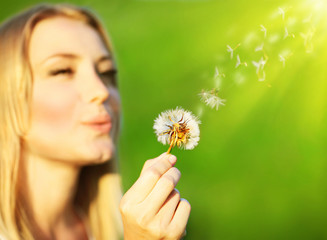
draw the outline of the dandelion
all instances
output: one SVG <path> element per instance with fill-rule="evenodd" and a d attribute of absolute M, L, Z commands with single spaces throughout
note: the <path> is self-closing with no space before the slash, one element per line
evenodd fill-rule
<path fill-rule="evenodd" d="M 237 60 L 235 68 L 236 68 L 241 65 L 245 65 L 243 66 L 247 67 L 247 63 L 245 62 L 241 62 L 239 55 L 237 55 Z"/>
<path fill-rule="evenodd" d="M 266 38 L 267 33 L 267 29 L 262 25 L 260 25 L 260 29 L 263 33 L 264 31 L 264 38 Z"/>
<path fill-rule="evenodd" d="M 232 46 L 227 45 L 227 52 L 230 52 L 231 56 L 231 60 L 233 57 L 233 52 L 240 46 L 240 42 L 239 44 L 237 44 L 235 48 L 230 47 Z"/>
<path fill-rule="evenodd" d="M 161 113 L 159 115 L 155 120 L 153 127 L 157 136 L 159 142 L 170 145 L 167 153 L 169 153 L 173 147 L 178 146 L 176 147 L 187 149 L 193 149 L 198 144 L 200 132 L 199 128 L 200 120 L 189 111 L 187 111 L 179 107 L 175 108 L 177 109 L 172 110 L 168 110 Z"/>
<path fill-rule="evenodd" d="M 221 99 L 218 95 L 218 89 L 214 88 L 214 89 L 208 91 L 202 90 L 203 91 L 199 94 L 200 96 L 202 101 L 207 105 L 212 108 L 216 108 L 217 111 L 220 105 L 224 106 L 226 101 L 225 99 Z"/>

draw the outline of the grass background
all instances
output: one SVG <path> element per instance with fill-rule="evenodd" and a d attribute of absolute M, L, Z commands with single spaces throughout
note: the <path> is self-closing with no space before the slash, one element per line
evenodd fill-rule
<path fill-rule="evenodd" d="M 123 107 L 122 129 L 119 148 L 124 189 L 128 189 L 137 178 L 145 160 L 156 156 L 167 150 L 168 146 L 164 146 L 157 142 L 152 128 L 154 120 L 160 112 L 180 106 L 199 115 L 201 120 L 201 139 L 198 146 L 192 151 L 174 149 L 173 153 L 178 157 L 177 167 L 182 171 L 182 177 L 177 187 L 184 198 L 188 199 L 193 207 L 187 230 L 188 234 L 185 239 L 220 239 L 224 240 L 253 239 L 327 239 L 326 222 L 327 218 L 326 155 L 327 132 L 326 123 L 327 61 L 326 40 L 327 20 L 325 16 L 327 5 L 325 1 L 315 0 L 302 1 L 262 0 L 199 1 L 193 0 L 110 0 L 76 1 L 70 3 L 89 7 L 99 14 L 110 34 L 114 46 L 119 72 L 119 84 Z M 198 95 L 202 89 L 210 89 L 218 86 L 220 97 L 228 101 L 217 111 L 204 105 Z M 40 1 L 27 0 L 2 2 L 0 9 L 1 20 Z M 263 42 L 268 60 L 265 68 L 266 80 L 259 83 L 253 61 L 258 61 L 263 55 L 261 51 L 255 52 L 255 48 Z M 235 46 L 242 43 L 235 51 L 234 58 L 230 58 L 226 45 Z M 249 65 L 235 68 L 236 54 Z M 214 79 L 215 67 L 225 74 L 225 78 Z M 311 32 L 315 32 L 305 45 L 304 36 Z M 286 11 L 284 21 L 279 13 L 279 6 Z M 284 68 L 279 55 L 288 56 Z M 267 37 L 260 29 L 261 24 L 267 28 Z M 284 39 L 285 26 L 291 36 Z"/>

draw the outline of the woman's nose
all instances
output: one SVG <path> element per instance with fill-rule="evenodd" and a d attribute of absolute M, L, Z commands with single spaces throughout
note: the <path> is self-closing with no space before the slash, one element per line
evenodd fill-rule
<path fill-rule="evenodd" d="M 109 90 L 105 85 L 97 72 L 94 70 L 89 74 L 89 78 L 85 80 L 88 82 L 85 86 L 84 91 L 84 100 L 89 103 L 92 103 L 101 104 L 107 100 L 109 96 Z"/>

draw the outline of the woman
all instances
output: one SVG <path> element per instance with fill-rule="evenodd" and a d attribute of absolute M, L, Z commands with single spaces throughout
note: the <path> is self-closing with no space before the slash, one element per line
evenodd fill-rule
<path fill-rule="evenodd" d="M 185 200 L 180 198 L 178 191 L 174 188 L 180 178 L 180 172 L 174 166 L 177 157 L 165 153 L 145 163 L 139 178 L 121 199 L 120 177 L 117 169 L 116 144 L 119 125 L 120 104 L 116 78 L 116 70 L 110 45 L 103 28 L 96 17 L 85 9 L 68 5 L 38 5 L 4 22 L 0 28 L 0 163 L 0 239 L 16 240 L 21 239 L 98 239 L 119 239 L 123 232 L 124 239 L 180 239 L 184 233 L 190 210 L 190 204 Z"/>

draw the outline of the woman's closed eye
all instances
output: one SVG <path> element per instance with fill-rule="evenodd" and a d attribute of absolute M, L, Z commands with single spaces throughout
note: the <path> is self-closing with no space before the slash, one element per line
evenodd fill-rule
<path fill-rule="evenodd" d="M 49 74 L 51 76 L 66 75 L 72 75 L 74 72 L 72 68 L 58 68 L 60 69 L 55 69 L 50 71 Z"/>

